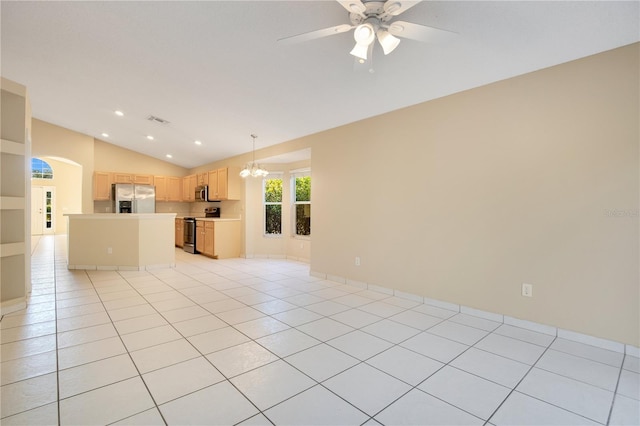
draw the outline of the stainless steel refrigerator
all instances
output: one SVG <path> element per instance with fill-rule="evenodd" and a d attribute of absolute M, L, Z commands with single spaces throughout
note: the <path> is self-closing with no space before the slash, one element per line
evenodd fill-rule
<path fill-rule="evenodd" d="M 155 213 L 155 186 L 151 185 L 131 184 L 112 184 L 112 209 L 114 213 Z"/>

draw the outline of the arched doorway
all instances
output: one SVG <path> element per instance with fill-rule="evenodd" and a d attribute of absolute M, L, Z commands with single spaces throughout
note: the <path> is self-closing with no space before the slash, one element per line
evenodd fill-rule
<path fill-rule="evenodd" d="M 64 213 L 82 213 L 82 166 L 68 159 L 57 157 L 40 156 L 32 158 L 31 201 L 31 235 L 56 234 L 67 234 L 67 225 Z"/>

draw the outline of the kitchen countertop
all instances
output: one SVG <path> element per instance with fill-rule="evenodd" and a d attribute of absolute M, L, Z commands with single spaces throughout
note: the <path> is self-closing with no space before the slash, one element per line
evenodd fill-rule
<path fill-rule="evenodd" d="M 242 219 L 238 218 L 220 218 L 208 217 L 192 215 L 181 215 L 176 217 L 178 219 L 183 219 L 186 217 L 193 217 L 197 220 L 206 221 L 216 222 L 235 221 L 239 221 Z"/>
<path fill-rule="evenodd" d="M 62 215 L 74 219 L 85 219 L 116 220 L 125 220 L 156 219 L 170 219 L 176 216 L 176 213 L 122 213 L 118 214 L 114 213 L 103 213 L 75 214 L 70 213 Z"/>

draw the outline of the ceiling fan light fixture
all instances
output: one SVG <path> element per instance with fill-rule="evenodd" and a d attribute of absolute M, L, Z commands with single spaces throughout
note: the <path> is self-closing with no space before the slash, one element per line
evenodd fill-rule
<path fill-rule="evenodd" d="M 350 54 L 360 59 L 360 63 L 365 63 L 363 62 L 367 60 L 368 47 L 369 45 L 357 43 L 356 44 L 352 50 L 351 50 Z"/>
<path fill-rule="evenodd" d="M 375 35 L 375 33 L 373 25 L 369 23 L 365 23 L 357 26 L 354 32 L 354 38 L 357 43 L 367 45 L 367 46 L 373 42 Z"/>
<path fill-rule="evenodd" d="M 379 29 L 376 34 L 379 42 L 383 49 L 383 54 L 387 55 L 393 51 L 400 43 L 401 40 L 391 34 L 387 30 Z"/>

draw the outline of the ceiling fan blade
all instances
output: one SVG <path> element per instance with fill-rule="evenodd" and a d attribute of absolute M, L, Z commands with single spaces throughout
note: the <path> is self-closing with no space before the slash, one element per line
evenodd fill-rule
<path fill-rule="evenodd" d="M 449 41 L 456 37 L 457 33 L 417 24 L 403 21 L 394 21 L 389 24 L 388 30 L 392 35 L 400 37 L 424 42 L 437 43 Z"/>
<path fill-rule="evenodd" d="M 408 1 L 400 0 L 401 1 L 395 0 L 389 0 L 384 3 L 383 8 L 386 14 L 393 15 L 391 16 L 396 16 L 402 13 L 421 2 L 421 0 Z"/>
<path fill-rule="evenodd" d="M 294 44 L 329 36 L 336 34 L 343 33 L 348 31 L 354 27 L 345 23 L 341 25 L 335 26 L 305 33 L 293 36 L 283 38 L 278 40 L 278 43 L 285 44 Z"/>
<path fill-rule="evenodd" d="M 349 12 L 358 14 L 364 17 L 364 13 L 366 9 L 366 7 L 361 0 L 336 0 Z"/>

